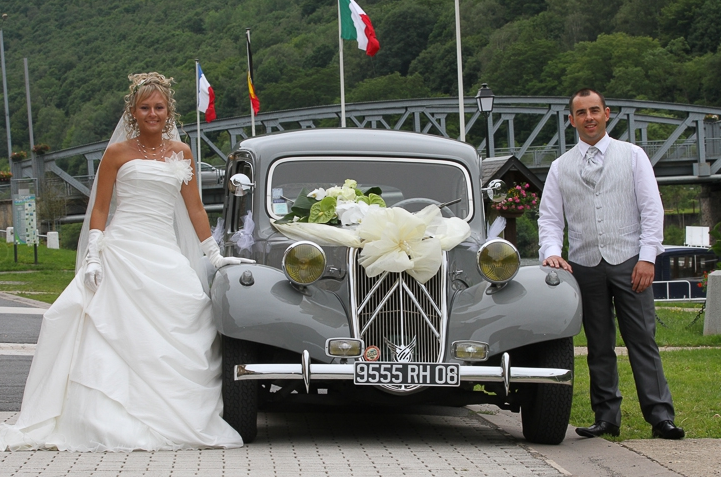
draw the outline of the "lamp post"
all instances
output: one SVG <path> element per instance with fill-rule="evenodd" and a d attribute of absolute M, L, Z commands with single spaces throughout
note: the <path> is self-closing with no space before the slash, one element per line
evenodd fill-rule
<path fill-rule="evenodd" d="M 492 90 L 488 87 L 487 83 L 482 83 L 481 87 L 475 97 L 479 111 L 485 116 L 487 125 L 486 146 L 486 157 L 490 157 L 490 140 L 493 133 L 492 126 L 489 121 L 489 116 L 493 109 L 494 97 Z"/>

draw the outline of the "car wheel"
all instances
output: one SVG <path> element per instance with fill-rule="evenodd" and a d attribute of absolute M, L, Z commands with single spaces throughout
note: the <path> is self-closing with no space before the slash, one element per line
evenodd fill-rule
<path fill-rule="evenodd" d="M 534 443 L 558 445 L 564 440 L 566 433 L 571 411 L 573 392 L 573 386 L 554 384 L 536 384 L 528 386 L 528 394 L 521 404 L 521 411 L 523 434 L 527 440 Z M 537 366 L 551 368 L 574 369 L 574 357 L 573 338 L 570 337 L 542 343 L 537 345 Z"/>
<path fill-rule="evenodd" d="M 234 381 L 234 368 L 236 364 L 257 363 L 257 344 L 252 342 L 240 340 L 222 336 L 222 393 L 224 408 L 223 418 L 241 435 L 244 442 L 248 443 L 253 441 L 257 434 L 258 396 L 258 380 Z"/>

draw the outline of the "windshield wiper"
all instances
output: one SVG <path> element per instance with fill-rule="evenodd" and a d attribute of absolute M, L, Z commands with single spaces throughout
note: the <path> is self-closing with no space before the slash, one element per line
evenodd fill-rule
<path fill-rule="evenodd" d="M 451 201 L 443 203 L 438 204 L 437 206 L 440 208 L 446 207 L 453 204 L 458 203 L 462 201 L 462 198 L 458 198 Z"/>

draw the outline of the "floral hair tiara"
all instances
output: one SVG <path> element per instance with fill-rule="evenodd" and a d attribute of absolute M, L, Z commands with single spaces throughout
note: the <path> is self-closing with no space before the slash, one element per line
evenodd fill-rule
<path fill-rule="evenodd" d="M 133 94 L 136 94 L 141 86 L 143 86 L 148 78 L 144 78 L 144 79 L 137 83 L 133 88 Z"/>

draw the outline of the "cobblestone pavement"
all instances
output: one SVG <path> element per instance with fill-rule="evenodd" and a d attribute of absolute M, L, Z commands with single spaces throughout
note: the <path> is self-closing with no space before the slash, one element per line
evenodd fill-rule
<path fill-rule="evenodd" d="M 256 441 L 239 449 L 166 452 L 103 453 L 91 454 L 45 451 L 0 453 L 0 476 L 154 476 L 319 476 L 557 476 L 565 474 L 539 455 L 520 445 L 514 439 L 466 408 L 425 408 L 411 414 L 382 412 L 371 414 L 348 412 L 277 412 L 260 414 L 259 433 Z M 15 413 L 0 413 L 0 418 L 14 417 Z"/>
<path fill-rule="evenodd" d="M 258 439 L 240 449 L 167 452 L 102 453 L 32 452 L 0 452 L 0 477 L 19 476 L 245 476 L 456 476 L 553 476 L 562 475 L 623 477 L 721 477 L 721 439 L 686 439 L 682 441 L 633 440 L 616 443 L 600 439 L 580 439 L 569 425 L 566 440 L 558 447 L 530 444 L 523 440 L 519 416 L 490 406 L 470 406 L 466 408 L 429 407 L 369 413 L 355 409 L 291 410 L 260 414 Z M 0 410 L 6 397 L 7 411 L 17 410 L 39 327 L 35 322 L 47 305 L 0 292 L 0 314 L 3 320 L 3 331 L 9 333 L 0 345 L 0 376 L 3 388 Z M 14 422 L 17 412 L 0 412 L 0 422 Z M 18 388 L 16 392 L 7 391 L 8 386 Z"/>

